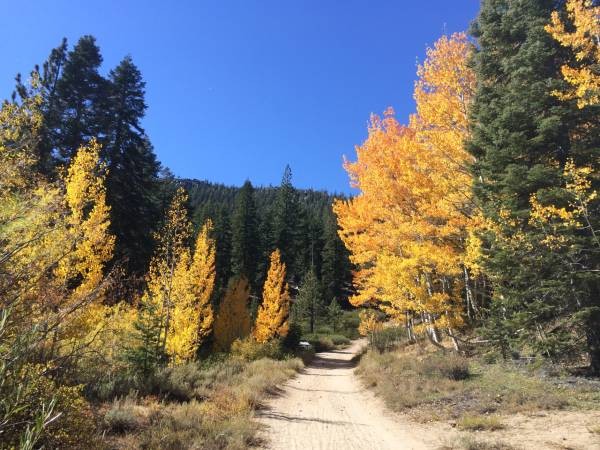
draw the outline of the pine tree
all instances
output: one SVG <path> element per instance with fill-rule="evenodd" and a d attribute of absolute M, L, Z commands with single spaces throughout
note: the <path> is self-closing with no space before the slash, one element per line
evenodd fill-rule
<path fill-rule="evenodd" d="M 266 342 L 277 337 L 286 337 L 289 327 L 289 321 L 290 298 L 287 283 L 285 282 L 286 272 L 285 264 L 281 262 L 281 255 L 279 250 L 275 250 L 270 257 L 270 264 L 263 290 L 262 303 L 259 308 L 253 333 L 255 339 L 259 342 Z"/>
<path fill-rule="evenodd" d="M 270 260 L 270 255 L 274 249 L 273 248 L 273 244 L 274 240 L 273 235 L 274 231 L 273 227 L 274 217 L 274 213 L 272 205 L 271 205 L 259 213 L 260 224 L 258 229 L 259 243 L 259 258 L 257 266 L 257 286 L 263 286 L 266 279 L 268 269 Z"/>
<path fill-rule="evenodd" d="M 36 80 L 33 86 L 24 83 L 20 73 L 16 77 L 16 92 L 12 95 L 18 94 L 22 102 L 38 97 L 40 101 L 39 110 L 42 116 L 42 121 L 38 130 L 39 139 L 34 149 L 38 171 L 48 177 L 54 176 L 57 162 L 54 153 L 56 143 L 58 138 L 57 133 L 60 133 L 60 119 L 57 109 L 57 85 L 62 73 L 67 57 L 67 41 L 65 37 L 59 46 L 53 49 L 48 58 L 43 64 L 41 70 L 37 65 L 31 73 L 31 79 Z"/>
<path fill-rule="evenodd" d="M 329 304 L 327 308 L 327 313 L 328 321 L 332 327 L 335 333 L 339 328 L 342 317 L 342 313 L 343 311 L 339 303 L 335 297 L 334 297 Z"/>
<path fill-rule="evenodd" d="M 299 276 L 302 272 L 303 263 L 305 259 L 306 251 L 305 233 L 306 219 L 296 191 L 292 184 L 292 174 L 290 166 L 286 165 L 280 186 L 278 190 L 274 213 L 273 247 L 280 249 L 283 261 L 288 269 L 288 277 L 294 277 Z"/>
<path fill-rule="evenodd" d="M 166 362 L 167 358 L 162 345 L 163 322 L 161 317 L 157 308 L 158 302 L 147 299 L 150 301 L 142 301 L 139 306 L 137 315 L 133 325 L 134 331 L 132 336 L 134 344 L 125 350 L 125 357 L 132 371 L 136 374 L 146 379 L 155 373 L 156 370 Z"/>
<path fill-rule="evenodd" d="M 330 302 L 335 298 L 344 298 L 347 287 L 351 281 L 351 277 L 348 251 L 341 240 L 338 234 L 337 222 L 331 212 L 327 211 L 324 215 L 324 220 L 323 238 L 324 242 L 321 254 L 321 279 L 325 301 Z"/>
<path fill-rule="evenodd" d="M 251 330 L 251 319 L 248 308 L 248 303 L 250 292 L 248 280 L 244 277 L 240 277 L 231 279 L 224 297 L 220 304 L 219 310 L 214 325 L 215 350 L 220 351 L 228 351 L 232 343 L 237 339 L 243 339 L 249 335 Z"/>
<path fill-rule="evenodd" d="M 572 326 L 570 314 L 583 308 L 597 308 L 598 283 L 581 273 L 597 266 L 597 260 L 577 251 L 578 245 L 569 249 L 563 245 L 553 248 L 543 227 L 536 226 L 536 203 L 568 206 L 570 194 L 563 172 L 571 159 L 580 168 L 594 161 L 591 154 L 598 148 L 597 109 L 591 108 L 578 111 L 577 100 L 559 99 L 554 93 L 565 91 L 567 87 L 560 69 L 571 56 L 545 31 L 557 2 L 549 0 L 527 0 L 516 2 L 505 0 L 488 0 L 483 2 L 480 14 L 472 30 L 479 43 L 473 62 L 478 78 L 478 86 L 471 114 L 472 138 L 467 146 L 477 161 L 474 167 L 476 197 L 482 207 L 488 226 L 482 236 L 484 269 L 494 284 L 493 314 L 499 315 L 489 321 L 488 332 L 502 348 L 526 342 L 549 356 L 564 353 L 569 346 Z M 600 370 L 600 344 L 596 330 L 600 328 L 597 315 L 592 314 L 586 326 L 592 366 Z M 573 228 L 569 240 L 586 232 Z M 544 331 L 548 320 L 553 322 L 551 335 Z M 582 271 L 576 269 L 581 264 L 587 268 Z"/>
<path fill-rule="evenodd" d="M 128 272 L 140 274 L 147 266 L 152 249 L 152 232 L 158 220 L 158 175 L 159 165 L 150 143 L 140 123 L 144 116 L 146 108 L 144 91 L 145 85 L 140 72 L 130 57 L 126 57 L 109 75 L 108 117 L 106 142 L 104 146 L 104 155 L 108 162 L 109 174 L 107 179 L 108 201 L 112 210 L 112 229 L 117 238 L 116 257 L 127 261 Z"/>
<path fill-rule="evenodd" d="M 94 37 L 88 35 L 82 37 L 75 46 L 68 54 L 60 77 L 56 83 L 56 120 L 54 124 L 57 128 L 50 134 L 56 138 L 52 148 L 58 150 L 63 159 L 69 160 L 76 152 L 79 147 L 87 143 L 90 139 L 95 138 L 102 144 L 106 133 L 106 118 L 108 91 L 108 83 L 99 73 L 102 57 Z"/>
<path fill-rule="evenodd" d="M 234 276 L 243 276 L 247 278 L 253 287 L 256 280 L 256 274 L 259 244 L 259 240 L 257 232 L 258 227 L 254 195 L 254 189 L 250 181 L 246 181 L 236 196 L 235 204 L 235 208 L 232 219 L 231 269 Z"/>
<path fill-rule="evenodd" d="M 306 274 L 300 287 L 298 295 L 294 304 L 294 315 L 296 319 L 304 320 L 308 320 L 310 333 L 314 332 L 317 319 L 323 312 L 323 303 L 321 294 L 322 290 L 318 279 L 313 269 L 311 269 Z"/>

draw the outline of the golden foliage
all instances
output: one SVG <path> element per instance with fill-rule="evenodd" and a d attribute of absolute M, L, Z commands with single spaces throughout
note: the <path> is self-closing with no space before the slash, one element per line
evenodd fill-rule
<path fill-rule="evenodd" d="M 21 105 L 14 103 L 5 102 L 0 109 L 0 195 L 4 195 L 17 190 L 34 187 L 38 181 L 34 168 L 37 162 L 33 148 L 39 139 L 38 133 L 43 119 L 39 107 L 43 99 L 39 96 L 33 96 L 24 100 Z M 32 81 L 37 84 L 37 78 Z"/>
<path fill-rule="evenodd" d="M 203 226 L 196 240 L 194 256 L 190 269 L 191 276 L 194 281 L 193 288 L 196 301 L 196 316 L 198 319 L 198 345 L 206 339 L 212 330 L 214 319 L 211 297 L 213 292 L 215 279 L 215 262 L 216 254 L 215 241 L 210 237 L 213 230 L 213 225 L 210 218 Z"/>
<path fill-rule="evenodd" d="M 248 280 L 244 277 L 231 280 L 224 297 L 221 302 L 214 326 L 215 349 L 218 351 L 226 351 L 230 349 L 232 343 L 237 339 L 242 339 L 250 334 L 251 326 L 251 319 L 248 308 L 248 302 L 250 291 Z"/>
<path fill-rule="evenodd" d="M 599 104 L 600 100 L 600 75 L 598 67 L 600 63 L 600 6 L 594 6 L 593 0 L 568 0 L 566 4 L 567 17 L 571 23 L 573 31 L 567 31 L 568 26 L 561 18 L 559 12 L 553 11 L 551 18 L 551 23 L 546 26 L 546 31 L 550 33 L 562 46 L 571 48 L 574 53 L 575 59 L 578 64 L 576 68 L 564 64 L 561 68 L 564 79 L 573 87 L 572 91 L 555 93 L 558 97 L 566 100 L 575 98 L 580 109 L 589 105 Z"/>
<path fill-rule="evenodd" d="M 368 336 L 382 328 L 382 324 L 377 320 L 377 316 L 375 312 L 371 310 L 364 309 L 360 311 L 359 315 L 360 321 L 358 328 L 359 334 L 363 336 Z"/>
<path fill-rule="evenodd" d="M 406 127 L 397 122 L 391 109 L 386 111 L 383 118 L 372 116 L 368 139 L 357 150 L 357 161 L 344 163 L 353 184 L 361 194 L 348 201 L 336 201 L 334 208 L 341 229 L 340 236 L 351 252 L 351 259 L 358 267 L 354 280 L 358 293 L 350 300 L 356 306 L 372 303 L 397 319 L 404 319 L 407 311 L 423 316 L 424 321 L 448 326 L 460 323 L 466 261 L 466 243 L 469 230 L 476 226 L 477 221 L 471 195 L 471 176 L 468 168 L 473 159 L 464 149 L 463 143 L 468 136 L 468 110 L 475 86 L 475 76 L 466 63 L 472 48 L 465 35 L 461 33 L 440 39 L 427 53 L 427 60 L 418 70 L 419 79 L 414 87 L 417 112 Z"/>
<path fill-rule="evenodd" d="M 600 249 L 600 239 L 599 230 L 594 229 L 594 225 L 592 220 L 594 205 L 598 198 L 598 192 L 593 188 L 592 179 L 594 172 L 591 166 L 577 167 L 572 160 L 568 160 L 563 171 L 563 177 L 565 181 L 565 190 L 570 199 L 566 206 L 557 206 L 551 203 L 543 203 L 536 193 L 530 197 L 531 211 L 528 223 L 543 230 L 545 237 L 541 242 L 553 250 L 573 244 L 572 239 L 578 234 L 586 234 L 592 237 L 592 244 Z M 575 229 L 579 233 L 572 233 Z"/>
<path fill-rule="evenodd" d="M 260 343 L 266 342 L 276 337 L 286 337 L 289 327 L 290 298 L 286 281 L 285 283 L 286 269 L 285 265 L 281 260 L 281 256 L 280 252 L 277 248 L 270 256 L 270 264 L 263 290 L 262 303 L 258 311 L 255 327 L 253 333 L 256 340 Z"/>
<path fill-rule="evenodd" d="M 184 251 L 174 271 L 172 293 L 172 317 L 168 331 L 166 350 L 176 364 L 192 359 L 195 354 L 200 343 L 204 341 L 212 329 L 213 319 L 213 313 L 210 301 L 214 285 L 215 273 L 215 248 L 214 241 L 209 237 L 212 230 L 212 223 L 210 220 L 205 223 L 197 237 L 193 259 L 188 251 Z"/>
<path fill-rule="evenodd" d="M 214 251 L 211 244 L 201 242 L 199 252 L 210 252 L 205 255 L 195 254 L 193 258 L 190 253 L 189 242 L 192 232 L 192 225 L 188 217 L 186 208 L 187 194 L 183 188 L 178 188 L 167 211 L 163 225 L 156 235 L 157 245 L 147 277 L 147 287 L 141 302 L 153 305 L 161 320 L 161 337 L 162 347 L 173 362 L 177 363 L 190 359 L 194 354 L 198 344 L 198 326 L 200 318 L 200 302 L 204 300 L 205 290 L 212 292 L 213 279 L 209 274 L 211 267 L 202 267 L 203 261 L 212 258 L 214 265 Z M 199 236 L 208 239 L 208 228 Z M 204 276 L 204 279 L 195 280 L 194 275 Z M 206 270 L 204 274 L 197 271 Z M 204 283 L 201 287 L 196 284 Z"/>
<path fill-rule="evenodd" d="M 105 197 L 105 171 L 99 160 L 99 146 L 94 141 L 88 146 L 82 147 L 72 162 L 65 177 L 53 183 L 34 176 L 28 181 L 13 180 L 12 189 L 4 191 L 0 196 L 1 221 L 0 238 L 2 245 L 3 275 L 1 288 L 3 299 L 11 299 L 11 303 L 2 306 L 18 306 L 18 312 L 27 316 L 27 324 L 35 324 L 52 333 L 54 343 L 50 353 L 57 354 L 64 350 L 74 354 L 74 349 L 86 345 L 90 332 L 96 329 L 102 315 L 102 298 L 107 282 L 103 267 L 113 256 L 114 238 L 109 231 L 109 211 Z M 4 123 L 6 128 L 22 122 L 28 127 L 31 122 L 22 118 L 12 123 Z M 18 172 L 27 173 L 23 167 L 5 172 L 13 175 Z M 12 143 L 15 149 L 21 148 L 19 143 Z M 20 111 L 26 116 L 37 113 Z M 11 136 L 20 135 L 15 131 Z"/>
<path fill-rule="evenodd" d="M 109 233 L 110 219 L 110 209 L 106 202 L 105 176 L 106 176 L 105 164 L 99 161 L 100 145 L 93 139 L 88 146 L 80 148 L 69 167 L 64 181 L 65 187 L 65 202 L 70 213 L 68 217 L 69 227 L 72 235 L 67 238 L 75 244 L 73 251 L 68 257 L 61 260 L 56 271 L 57 276 L 67 281 L 77 278 L 81 281 L 73 294 L 77 295 L 87 295 L 98 287 L 103 277 L 104 264 L 112 258 L 114 248 L 115 238 Z"/>

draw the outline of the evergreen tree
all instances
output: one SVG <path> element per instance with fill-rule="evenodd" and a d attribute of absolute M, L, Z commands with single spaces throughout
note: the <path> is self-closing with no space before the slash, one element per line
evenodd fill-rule
<path fill-rule="evenodd" d="M 166 362 L 167 358 L 162 346 L 161 336 L 163 331 L 162 324 L 162 318 L 158 311 L 157 306 L 158 302 L 152 301 L 141 301 L 136 319 L 133 324 L 134 332 L 133 337 L 134 345 L 126 350 L 125 357 L 131 368 L 134 373 L 145 378 L 149 377 L 162 365 Z"/>
<path fill-rule="evenodd" d="M 323 303 L 321 293 L 321 286 L 313 268 L 306 273 L 306 274 L 299 290 L 299 293 L 294 304 L 294 319 L 308 320 L 310 333 L 314 332 L 317 319 L 323 311 Z"/>
<path fill-rule="evenodd" d="M 251 286 L 255 286 L 258 255 L 258 246 L 259 240 L 257 232 L 257 218 L 254 197 L 254 189 L 250 181 L 246 181 L 237 195 L 235 205 L 232 221 L 231 267 L 233 276 L 245 276 L 249 281 Z"/>
<path fill-rule="evenodd" d="M 328 321 L 331 325 L 334 332 L 335 332 L 339 329 L 342 317 L 342 309 L 339 303 L 335 297 L 334 297 L 329 304 L 327 308 L 327 315 Z"/>
<path fill-rule="evenodd" d="M 35 155 L 39 172 L 47 176 L 55 175 L 56 158 L 54 146 L 58 138 L 57 134 L 60 133 L 60 123 L 57 108 L 57 85 L 67 58 L 67 41 L 65 37 L 59 46 L 53 49 L 41 69 L 36 65 L 31 74 L 32 80 L 37 80 L 33 86 L 24 83 L 20 74 L 16 75 L 16 92 L 12 95 L 18 94 L 22 101 L 37 96 L 41 97 L 40 111 L 43 119 L 38 132 L 39 137 L 35 149 Z"/>
<path fill-rule="evenodd" d="M 264 285 L 266 278 L 270 257 L 270 255 L 273 250 L 272 246 L 274 241 L 273 235 L 274 231 L 273 225 L 274 221 L 274 211 L 272 207 L 270 207 L 260 213 L 259 215 L 260 221 L 258 232 L 260 245 L 259 252 L 259 260 L 257 266 L 257 285 L 260 286 Z"/>
<path fill-rule="evenodd" d="M 289 164 L 284 171 L 281 184 L 278 191 L 274 214 L 274 224 L 273 237 L 274 241 L 272 247 L 281 249 L 282 259 L 288 268 L 288 278 L 297 278 L 302 272 L 302 262 L 305 258 L 306 253 L 305 230 L 306 225 L 302 207 L 299 201 L 298 194 L 292 184 L 292 173 Z"/>
<path fill-rule="evenodd" d="M 108 82 L 98 73 L 103 59 L 94 37 L 88 35 L 80 38 L 73 50 L 68 53 L 61 75 L 56 84 L 56 110 L 51 115 L 53 119 L 51 125 L 58 128 L 52 131 L 51 136 L 56 138 L 53 144 L 53 149 L 58 150 L 62 158 L 69 160 L 76 152 L 79 147 L 87 142 L 92 138 L 97 138 L 100 143 L 104 143 L 106 127 L 106 117 L 108 93 Z"/>
<path fill-rule="evenodd" d="M 488 322 L 488 333 L 502 349 L 527 341 L 551 357 L 565 351 L 570 344 L 569 337 L 572 326 L 570 313 L 592 306 L 598 307 L 598 282 L 575 274 L 573 267 L 583 262 L 586 271 L 597 266 L 597 256 L 568 254 L 571 250 L 550 248 L 544 230 L 533 223 L 532 198 L 563 207 L 570 202 L 563 175 L 565 166 L 570 159 L 583 166 L 592 160 L 591 154 L 598 149 L 597 110 L 577 111 L 576 101 L 562 101 L 553 93 L 567 88 L 560 72 L 566 54 L 544 29 L 551 19 L 552 10 L 558 3 L 552 0 L 485 0 L 472 31 L 480 44 L 472 62 L 479 82 L 471 113 L 471 140 L 468 148 L 476 158 L 474 173 L 476 181 L 475 194 L 490 225 L 482 236 L 484 244 L 482 262 L 494 285 L 492 317 Z M 587 323 L 588 346 L 594 366 L 600 371 L 600 343 L 594 330 L 600 329 L 597 314 L 595 319 Z M 553 322 L 551 330 L 546 330 L 545 324 Z M 596 129 L 589 129 L 594 122 Z"/>
<path fill-rule="evenodd" d="M 214 231 L 213 235 L 216 243 L 216 294 L 220 296 L 228 281 L 231 276 L 231 222 L 230 215 L 228 210 L 224 206 L 220 206 L 215 214 L 214 225 Z"/>
<path fill-rule="evenodd" d="M 338 235 L 337 222 L 331 211 L 327 211 L 324 215 L 323 221 L 324 223 L 323 238 L 324 242 L 321 255 L 321 281 L 323 286 L 324 298 L 326 302 L 330 302 L 335 298 L 344 298 L 345 291 L 351 280 L 349 253 Z"/>
<path fill-rule="evenodd" d="M 140 72 L 130 57 L 126 57 L 109 75 L 110 82 L 107 133 L 104 153 L 109 165 L 108 186 L 108 201 L 111 206 L 113 231 L 117 237 L 116 258 L 127 260 L 129 271 L 140 274 L 147 266 L 152 250 L 152 232 L 158 219 L 158 175 L 159 165 L 150 143 L 140 123 L 146 111 L 144 83 Z"/>

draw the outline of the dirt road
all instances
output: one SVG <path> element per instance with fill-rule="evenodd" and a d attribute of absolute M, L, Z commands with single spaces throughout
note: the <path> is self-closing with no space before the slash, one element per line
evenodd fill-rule
<path fill-rule="evenodd" d="M 264 411 L 260 413 L 259 419 L 267 427 L 261 432 L 267 448 L 274 450 L 372 450 L 414 450 L 427 448 L 424 443 L 411 433 L 410 424 L 400 422 L 388 415 L 380 400 L 363 388 L 354 374 L 353 356 L 359 351 L 363 343 L 357 340 L 347 349 L 330 352 L 319 353 L 312 364 L 305 369 L 301 374 L 284 385 L 281 395 L 271 400 Z"/>

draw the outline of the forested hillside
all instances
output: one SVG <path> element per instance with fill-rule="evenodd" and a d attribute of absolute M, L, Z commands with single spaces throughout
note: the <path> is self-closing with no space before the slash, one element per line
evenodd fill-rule
<path fill-rule="evenodd" d="M 256 280 L 257 286 L 262 285 L 266 272 L 266 262 L 271 251 L 276 247 L 283 249 L 288 267 L 288 277 L 296 288 L 306 272 L 313 266 L 323 285 L 325 301 L 328 305 L 334 297 L 346 305 L 351 289 L 351 278 L 349 256 L 338 235 L 336 221 L 332 211 L 332 204 L 335 199 L 344 199 L 345 196 L 321 191 L 294 189 L 291 183 L 291 171 L 288 166 L 285 170 L 281 187 L 252 187 L 248 181 L 241 189 L 198 180 L 176 180 L 190 195 L 189 203 L 194 223 L 199 226 L 209 218 L 213 221 L 217 243 L 217 272 L 219 280 L 227 280 L 240 264 L 234 259 L 241 257 L 235 253 L 244 240 L 252 242 L 256 247 L 249 252 L 260 262 L 249 270 L 251 280 Z M 240 232 L 242 227 L 248 227 L 248 234 Z M 243 197 L 253 192 L 245 201 Z M 242 216 L 246 217 L 242 225 Z"/>

